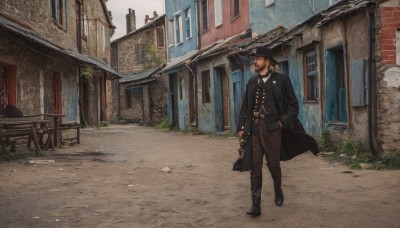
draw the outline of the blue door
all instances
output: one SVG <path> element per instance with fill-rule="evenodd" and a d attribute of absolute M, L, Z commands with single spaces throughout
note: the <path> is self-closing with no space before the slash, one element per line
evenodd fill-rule
<path fill-rule="evenodd" d="M 240 109 L 241 105 L 242 93 L 242 74 L 240 70 L 239 70 L 232 72 L 233 90 L 234 111 L 234 123 L 237 124 L 239 117 Z"/>

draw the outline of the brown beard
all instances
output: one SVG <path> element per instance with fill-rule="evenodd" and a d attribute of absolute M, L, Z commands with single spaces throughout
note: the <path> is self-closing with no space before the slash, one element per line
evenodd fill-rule
<path fill-rule="evenodd" d="M 260 68 L 262 67 L 257 65 L 258 68 L 257 69 L 255 65 L 255 71 L 258 72 L 259 72 L 265 69 L 267 65 L 265 64 L 264 63 L 264 67 Z"/>

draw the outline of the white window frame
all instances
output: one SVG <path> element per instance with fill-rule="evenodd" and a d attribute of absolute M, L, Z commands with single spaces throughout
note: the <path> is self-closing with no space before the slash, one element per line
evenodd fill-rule
<path fill-rule="evenodd" d="M 89 24 L 88 16 L 86 14 L 82 14 L 82 22 L 83 26 L 82 33 L 83 31 L 82 37 L 87 38 L 88 38 L 89 31 L 89 27 L 88 22 Z"/>
<path fill-rule="evenodd" d="M 103 25 L 101 25 L 100 28 L 100 37 L 101 41 L 100 39 L 102 49 L 104 52 L 106 44 L 105 29 Z"/>
<path fill-rule="evenodd" d="M 192 36 L 192 30 L 191 15 L 191 9 L 190 7 L 186 9 L 184 15 L 186 16 L 185 21 L 190 21 L 188 22 L 189 26 L 189 30 L 190 30 L 189 36 L 188 37 L 186 32 L 186 37 L 187 35 L 186 39 L 190 39 Z"/>
<path fill-rule="evenodd" d="M 214 0 L 214 4 L 215 20 L 215 27 L 220 26 L 223 22 L 223 13 L 222 0 Z"/>
<path fill-rule="evenodd" d="M 168 20 L 168 46 L 170 47 L 174 46 L 175 42 L 174 27 L 174 20 Z"/>
<path fill-rule="evenodd" d="M 180 11 L 174 14 L 174 31 L 175 45 L 179 45 L 179 44 L 183 43 L 183 33 L 182 18 L 181 11 Z M 179 42 L 178 44 L 177 29 L 179 29 Z M 179 28 L 176 27 L 177 23 L 179 23 Z"/>
<path fill-rule="evenodd" d="M 272 6 L 275 2 L 275 0 L 266 0 L 265 6 L 268 7 Z"/>

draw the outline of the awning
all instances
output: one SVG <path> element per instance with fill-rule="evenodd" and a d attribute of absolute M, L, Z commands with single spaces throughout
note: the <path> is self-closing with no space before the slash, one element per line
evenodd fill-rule
<path fill-rule="evenodd" d="M 0 14 L 0 31 L 3 30 L 11 33 L 14 35 L 16 35 L 36 44 L 56 52 L 64 55 L 79 63 L 83 63 L 85 65 L 89 65 L 98 68 L 118 77 L 123 77 L 119 74 L 106 63 L 92 57 L 87 56 L 80 53 L 74 50 L 68 50 L 61 47 L 49 40 L 43 37 L 39 34 L 31 29 L 27 26 L 22 25 L 22 23 L 17 23 L 17 22 L 7 18 Z"/>
<path fill-rule="evenodd" d="M 171 59 L 171 61 L 167 63 L 166 67 L 160 72 L 163 73 L 171 73 L 175 71 L 176 71 L 176 69 L 180 67 L 184 64 L 186 64 L 190 62 L 191 58 L 195 56 L 198 52 L 198 50 L 195 50 L 191 51 L 182 56 L 175 58 Z"/>
<path fill-rule="evenodd" d="M 156 78 L 154 77 L 150 77 L 152 76 L 157 73 L 158 73 L 162 66 L 160 66 L 148 70 L 132 74 L 130 74 L 123 76 L 124 77 L 120 79 L 120 83 L 123 84 L 125 84 L 125 86 L 132 86 L 146 84 L 150 83 L 156 80 Z"/>

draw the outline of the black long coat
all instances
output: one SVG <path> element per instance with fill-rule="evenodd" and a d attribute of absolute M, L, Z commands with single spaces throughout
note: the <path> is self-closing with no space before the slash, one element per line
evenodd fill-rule
<path fill-rule="evenodd" d="M 279 120 L 283 125 L 282 134 L 282 149 L 280 158 L 284 161 L 289 160 L 296 156 L 309 150 L 315 155 L 319 154 L 318 146 L 314 138 L 306 134 L 301 123 L 297 118 L 299 110 L 298 102 L 289 77 L 285 75 L 276 72 L 271 75 L 270 81 L 272 79 L 272 89 L 275 103 L 279 112 L 280 117 Z M 248 137 L 248 145 L 245 146 L 246 151 L 245 164 L 246 170 L 249 170 L 251 166 L 247 163 L 251 162 L 251 137 L 250 137 L 252 126 L 252 116 L 254 100 L 254 95 L 257 83 L 258 83 L 258 75 L 256 75 L 250 79 L 246 86 L 246 90 L 242 100 L 237 130 L 243 130 L 245 137 Z"/>

